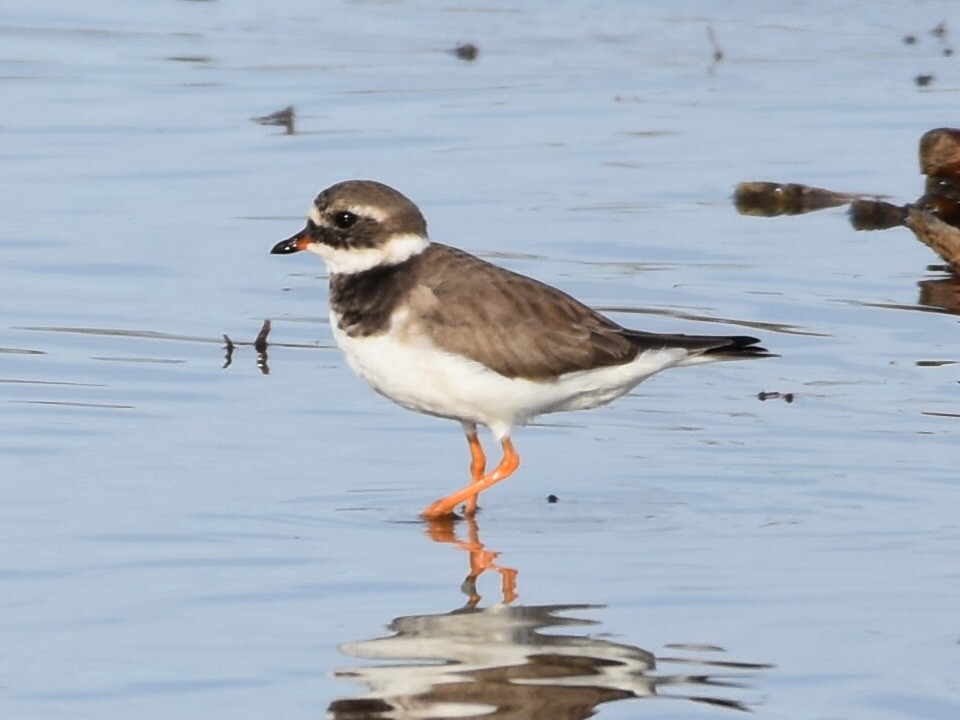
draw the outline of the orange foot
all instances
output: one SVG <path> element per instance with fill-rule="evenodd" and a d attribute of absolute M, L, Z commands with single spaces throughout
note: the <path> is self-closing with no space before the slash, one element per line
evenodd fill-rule
<path fill-rule="evenodd" d="M 432 520 L 451 515 L 460 503 L 466 503 L 465 513 L 468 517 L 473 515 L 477 509 L 477 500 L 479 493 L 493 485 L 509 477 L 519 466 L 519 458 L 509 437 L 505 437 L 502 442 L 503 457 L 499 465 L 491 472 L 474 478 L 471 484 L 452 494 L 433 503 L 421 513 L 421 517 L 426 520 Z M 474 445 L 479 449 L 479 441 L 475 436 L 469 438 L 473 459 L 471 467 L 474 472 L 480 465 Z"/>

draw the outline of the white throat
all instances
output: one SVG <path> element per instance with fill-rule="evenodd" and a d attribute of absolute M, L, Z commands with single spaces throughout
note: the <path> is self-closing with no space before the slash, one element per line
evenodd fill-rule
<path fill-rule="evenodd" d="M 378 266 L 389 266 L 401 263 L 425 250 L 430 244 L 429 238 L 413 233 L 406 233 L 393 236 L 383 245 L 373 248 L 359 248 L 347 249 L 335 248 L 319 243 L 312 243 L 306 249 L 324 259 L 330 274 L 350 274 L 362 272 Z"/>

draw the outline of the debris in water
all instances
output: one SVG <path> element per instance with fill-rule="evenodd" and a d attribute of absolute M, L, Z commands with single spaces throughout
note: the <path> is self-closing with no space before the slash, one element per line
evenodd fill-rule
<path fill-rule="evenodd" d="M 479 49 L 474 43 L 463 43 L 454 48 L 453 52 L 457 58 L 469 62 L 476 60 L 479 54 Z"/>
<path fill-rule="evenodd" d="M 227 334 L 223 334 L 223 338 L 225 343 L 225 357 L 222 369 L 226 369 L 231 365 L 234 348 L 234 344 Z"/>
<path fill-rule="evenodd" d="M 863 195 L 836 192 L 826 189 L 797 184 L 783 184 L 767 182 L 744 182 L 737 185 L 734 197 L 735 204 L 740 214 L 770 216 L 802 213 L 850 203 L 849 215 L 852 226 L 858 230 L 883 230 L 903 225 L 911 229 L 918 239 L 937 253 L 956 276 L 960 277 L 960 129 L 940 127 L 930 130 L 921 137 L 919 145 L 919 166 L 926 178 L 924 194 L 912 203 L 900 206 Z"/>
<path fill-rule="evenodd" d="M 714 63 L 721 61 L 724 56 L 724 54 L 720 46 L 713 29 L 709 24 L 707 27 L 707 32 L 708 38 L 713 46 L 714 49 L 713 58 Z"/>
<path fill-rule="evenodd" d="M 857 199 L 851 203 L 849 211 L 850 221 L 855 230 L 881 230 L 903 225 L 906 216 L 907 208 L 880 201 Z"/>
<path fill-rule="evenodd" d="M 952 128 L 936 128 L 925 133 L 921 138 L 919 146 L 919 161 L 921 171 L 924 175 L 938 177 L 955 177 L 960 175 L 960 130 Z"/>
<path fill-rule="evenodd" d="M 291 135 L 295 134 L 295 124 L 296 114 L 293 106 L 289 106 L 281 110 L 265 116 L 251 118 L 252 121 L 265 126 L 276 126 L 285 128 L 286 134 Z"/>
<path fill-rule="evenodd" d="M 795 394 L 791 392 L 783 393 L 776 391 L 760 391 L 757 396 L 758 400 L 763 401 L 771 399 L 781 399 L 790 405 L 795 399 Z"/>
<path fill-rule="evenodd" d="M 911 207 L 904 222 L 914 233 L 918 239 L 936 252 L 941 258 L 945 260 L 954 274 L 960 276 L 960 229 L 941 220 L 928 210 Z"/>
<path fill-rule="evenodd" d="M 827 189 L 791 183 L 785 184 L 770 182 L 754 181 L 739 183 L 736 187 L 734 197 L 735 205 L 740 213 L 747 215 L 773 216 L 799 214 L 821 209 L 840 206 L 848 203 L 859 196 L 832 191 Z"/>
<path fill-rule="evenodd" d="M 254 342 L 254 347 L 257 353 L 257 366 L 264 375 L 269 374 L 269 368 L 267 362 L 267 338 L 271 328 L 271 320 L 265 319 L 261 329 Z"/>

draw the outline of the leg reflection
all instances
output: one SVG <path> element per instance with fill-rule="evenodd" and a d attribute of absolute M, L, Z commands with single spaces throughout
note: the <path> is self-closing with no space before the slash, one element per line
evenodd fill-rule
<path fill-rule="evenodd" d="M 511 604 L 518 596 L 516 590 L 518 570 L 500 565 L 495 561 L 501 553 L 486 549 L 479 537 L 479 529 L 475 518 L 471 516 L 464 518 L 467 529 L 467 540 L 462 540 L 457 536 L 456 519 L 449 515 L 428 521 L 427 535 L 436 542 L 451 544 L 469 554 L 470 571 L 461 585 L 461 589 L 468 598 L 468 607 L 476 607 L 482 598 L 477 591 L 477 580 L 486 570 L 494 570 L 501 575 L 501 592 L 503 604 Z"/>

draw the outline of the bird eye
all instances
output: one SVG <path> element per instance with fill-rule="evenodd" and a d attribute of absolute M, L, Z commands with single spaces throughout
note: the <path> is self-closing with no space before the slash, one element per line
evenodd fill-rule
<path fill-rule="evenodd" d="M 340 211 L 334 215 L 333 219 L 336 226 L 341 229 L 347 229 L 354 225 L 358 218 L 357 214 L 347 211 Z"/>

